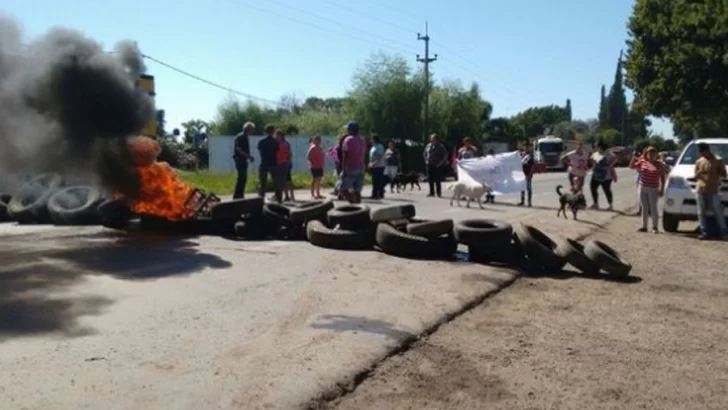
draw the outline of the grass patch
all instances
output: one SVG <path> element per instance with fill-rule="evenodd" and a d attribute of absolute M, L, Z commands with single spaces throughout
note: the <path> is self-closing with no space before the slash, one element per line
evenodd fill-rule
<path fill-rule="evenodd" d="M 232 194 L 235 186 L 237 175 L 236 173 L 214 173 L 207 171 L 192 172 L 190 171 L 179 171 L 180 178 L 191 185 L 207 192 L 212 192 L 221 195 L 228 195 Z M 294 189 L 309 189 L 312 178 L 309 172 L 292 173 L 292 180 Z M 257 175 L 249 173 L 246 188 L 246 192 L 257 192 L 259 184 Z M 322 181 L 322 188 L 333 188 L 336 182 L 336 179 L 333 173 L 329 172 L 324 174 Z M 365 175 L 365 184 L 371 184 L 370 175 Z"/>

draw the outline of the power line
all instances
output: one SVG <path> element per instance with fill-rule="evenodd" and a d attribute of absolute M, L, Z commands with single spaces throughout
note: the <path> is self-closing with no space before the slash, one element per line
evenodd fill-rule
<path fill-rule="evenodd" d="M 251 94 L 243 92 L 237 90 L 206 79 L 197 75 L 191 73 L 148 55 L 142 54 L 143 57 L 148 60 L 163 66 L 185 76 L 196 80 L 206 84 L 231 93 L 252 100 L 263 102 L 278 107 L 282 107 L 280 103 L 267 99 L 255 96 Z"/>

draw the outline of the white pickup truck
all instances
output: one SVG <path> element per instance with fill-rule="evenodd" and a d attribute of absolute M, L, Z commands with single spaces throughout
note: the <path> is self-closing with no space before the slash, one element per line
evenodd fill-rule
<path fill-rule="evenodd" d="M 681 221 L 686 220 L 697 221 L 697 205 L 694 191 L 695 187 L 694 168 L 696 162 L 699 157 L 698 144 L 703 143 L 709 144 L 713 153 L 728 160 L 728 137 L 718 139 L 703 139 L 691 141 L 684 149 L 672 169 L 668 177 L 668 182 L 664 197 L 662 218 L 663 222 L 663 229 L 667 232 L 676 232 Z M 724 213 L 728 218 L 728 179 L 723 181 L 720 191 L 720 197 L 724 207 Z"/>

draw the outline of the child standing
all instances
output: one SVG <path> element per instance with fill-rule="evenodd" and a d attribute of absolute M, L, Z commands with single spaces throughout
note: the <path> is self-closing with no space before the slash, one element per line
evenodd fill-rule
<path fill-rule="evenodd" d="M 324 172 L 325 158 L 321 143 L 321 137 L 317 135 L 313 137 L 313 138 L 308 150 L 307 157 L 308 163 L 312 178 L 310 189 L 310 192 L 313 199 L 321 199 L 325 198 L 320 194 L 321 182 Z"/>
<path fill-rule="evenodd" d="M 295 201 L 292 183 L 292 151 L 289 142 L 285 139 L 285 135 L 281 130 L 277 130 L 275 136 L 279 143 L 276 158 L 279 171 L 282 175 L 281 177 L 283 180 L 282 185 L 284 185 L 284 201 Z"/>

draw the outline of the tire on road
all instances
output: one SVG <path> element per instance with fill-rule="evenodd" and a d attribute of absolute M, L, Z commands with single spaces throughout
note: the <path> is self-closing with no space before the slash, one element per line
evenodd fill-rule
<path fill-rule="evenodd" d="M 269 238 L 275 234 L 277 230 L 264 218 L 260 217 L 256 217 L 234 222 L 234 231 L 236 236 L 248 240 L 264 240 Z"/>
<path fill-rule="evenodd" d="M 342 206 L 336 207 L 327 212 L 328 226 L 335 227 L 339 226 L 341 229 L 354 231 L 372 228 L 372 221 L 370 215 L 370 208 L 365 205 L 346 205 Z"/>
<path fill-rule="evenodd" d="M 444 235 L 452 235 L 454 223 L 452 219 L 445 219 L 441 220 L 414 220 L 406 225 L 406 232 L 410 234 L 431 238 L 432 237 L 438 237 Z"/>
<path fill-rule="evenodd" d="M 101 225 L 108 228 L 115 229 L 124 229 L 132 216 L 132 212 L 124 199 L 109 199 L 99 204 L 97 211 Z"/>
<path fill-rule="evenodd" d="M 0 193 L 0 222 L 4 222 L 9 220 L 8 214 L 7 211 L 7 206 L 10 201 L 11 201 L 12 197 L 12 196 L 8 194 Z"/>
<path fill-rule="evenodd" d="M 663 212 L 662 219 L 663 230 L 666 232 L 673 233 L 677 232 L 679 227 L 680 222 L 679 218 L 675 215 Z"/>
<path fill-rule="evenodd" d="M 565 259 L 567 263 L 568 263 L 584 274 L 589 275 L 595 275 L 599 273 L 600 269 L 599 265 L 589 258 L 584 253 L 584 246 L 575 240 L 567 238 L 562 240 L 557 241 L 557 245 L 555 253 Z"/>
<path fill-rule="evenodd" d="M 553 240 L 544 233 L 533 226 L 522 224 L 515 229 L 515 233 L 522 248 L 523 252 L 530 262 L 546 270 L 556 272 L 560 272 L 566 264 L 566 260 L 555 252 L 557 245 Z"/>
<path fill-rule="evenodd" d="M 247 214 L 261 215 L 264 204 L 264 199 L 259 197 L 253 197 L 251 198 L 234 199 L 229 201 L 221 202 L 212 207 L 210 214 L 210 218 L 217 220 L 238 220 L 242 215 Z"/>
<path fill-rule="evenodd" d="M 332 229 L 327 227 L 320 220 L 311 220 L 306 227 L 306 238 L 312 244 L 323 248 L 343 250 L 363 250 L 372 249 L 374 245 L 374 237 L 371 228 L 356 231 L 343 229 Z"/>
<path fill-rule="evenodd" d="M 410 204 L 405 204 L 403 205 L 398 205 L 382 207 L 371 211 L 371 221 L 377 223 L 386 222 L 394 220 L 411 219 L 416 215 L 416 209 L 414 205 Z"/>
<path fill-rule="evenodd" d="M 34 223 L 32 222 L 44 223 L 49 221 L 47 203 L 50 198 L 62 185 L 62 177 L 54 173 L 48 173 L 39 175 L 23 184 L 16 195 L 8 203 L 7 210 L 9 218 L 20 223 Z"/>
<path fill-rule="evenodd" d="M 262 210 L 262 215 L 265 220 L 274 227 L 280 228 L 281 227 L 287 227 L 292 225 L 292 223 L 289 219 L 291 209 L 283 205 L 275 203 L 265 203 Z"/>
<path fill-rule="evenodd" d="M 455 237 L 458 242 L 469 246 L 472 245 L 482 247 L 500 247 L 504 246 L 512 241 L 513 231 L 512 225 L 504 221 L 485 219 L 473 219 L 469 220 L 463 220 L 455 223 L 454 228 Z"/>
<path fill-rule="evenodd" d="M 386 223 L 378 223 L 376 230 L 376 244 L 384 253 L 396 256 L 413 258 L 430 259 L 444 258 L 451 257 L 457 250 L 457 243 L 451 235 L 446 235 L 435 238 L 427 238 L 423 236 L 414 235 L 400 231 L 391 225 Z"/>
<path fill-rule="evenodd" d="M 98 210 L 98 206 L 102 201 L 102 196 L 99 190 L 90 186 L 74 186 L 64 188 L 54 193 L 50 198 L 48 202 L 48 212 L 51 220 L 58 225 L 87 225 L 98 224 L 100 221 Z"/>
<path fill-rule="evenodd" d="M 329 211 L 333 209 L 334 205 L 333 201 L 318 201 L 316 202 L 311 202 L 300 205 L 290 210 L 289 220 L 293 222 L 305 223 L 314 220 L 325 220 Z"/>
<path fill-rule="evenodd" d="M 504 264 L 512 266 L 518 266 L 523 262 L 524 256 L 521 246 L 514 234 L 511 241 L 505 245 L 488 247 L 479 245 L 468 245 L 469 260 L 473 262 L 490 264 L 493 263 Z"/>
<path fill-rule="evenodd" d="M 584 254 L 604 271 L 611 275 L 621 277 L 628 276 L 632 269 L 632 265 L 621 257 L 621 255 L 615 250 L 602 242 L 593 240 L 588 242 L 584 246 Z"/>

